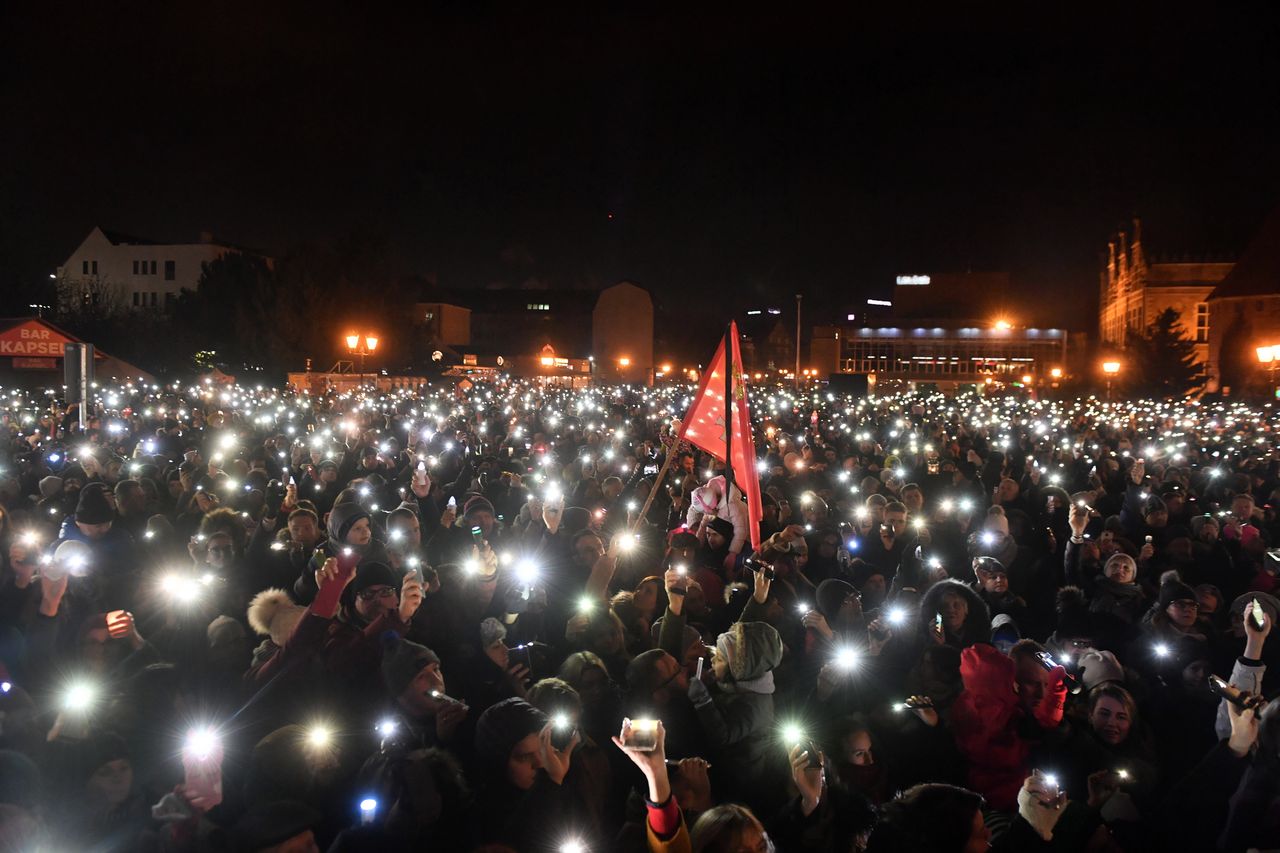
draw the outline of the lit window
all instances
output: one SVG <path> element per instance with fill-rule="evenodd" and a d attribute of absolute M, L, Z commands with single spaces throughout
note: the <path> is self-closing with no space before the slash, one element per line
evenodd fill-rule
<path fill-rule="evenodd" d="M 1207 342 L 1209 331 L 1209 308 L 1207 304 L 1202 302 L 1196 304 L 1195 329 L 1195 341 L 1199 343 Z"/>

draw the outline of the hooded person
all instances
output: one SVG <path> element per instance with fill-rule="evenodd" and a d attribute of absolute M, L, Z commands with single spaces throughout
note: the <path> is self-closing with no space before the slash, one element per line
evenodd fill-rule
<path fill-rule="evenodd" d="M 358 566 L 368 563 L 390 564 L 390 558 L 383 543 L 373 537 L 372 520 L 367 510 L 355 501 L 345 501 L 334 504 L 326 520 L 327 539 L 314 553 L 294 584 L 294 595 L 300 603 L 307 604 L 313 600 L 316 593 L 315 574 L 328 558 L 341 556 L 348 549 L 358 556 Z"/>
<path fill-rule="evenodd" d="M 550 717 L 523 699 L 512 696 L 490 707 L 478 719 L 475 732 L 475 752 L 481 785 L 480 804 L 483 841 L 504 844 L 517 849 L 551 849 L 560 841 L 566 828 L 582 824 L 578 817 L 583 811 L 571 788 L 563 784 L 570 765 L 572 749 L 557 749 L 551 740 Z"/>
<path fill-rule="evenodd" d="M 404 726 L 404 731 L 393 732 L 397 747 L 421 748 L 446 745 L 457 757 L 469 757 L 472 732 L 464 727 L 470 710 L 466 704 L 448 695 L 440 659 L 431 649 L 403 638 L 392 631 L 381 636 L 382 648 L 381 676 L 395 715 Z"/>
<path fill-rule="evenodd" d="M 991 638 L 991 617 L 986 603 L 967 585 L 960 581 L 948 578 L 931 586 L 920 603 L 920 626 L 928 643 L 948 644 L 961 649 L 977 643 L 989 643 Z"/>
<path fill-rule="evenodd" d="M 757 810 L 777 807 L 780 803 L 770 796 L 778 790 L 779 771 L 785 772 L 775 741 L 774 670 L 782 660 L 783 644 L 777 630 L 765 622 L 738 621 L 718 637 L 712 657 L 713 688 L 696 679 L 689 681 L 689 696 L 694 705 L 712 755 L 710 761 L 722 769 L 716 778 L 724 798 L 743 801 Z"/>

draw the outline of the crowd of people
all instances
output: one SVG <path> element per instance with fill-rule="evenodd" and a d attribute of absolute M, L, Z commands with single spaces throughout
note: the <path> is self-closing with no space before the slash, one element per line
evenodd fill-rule
<path fill-rule="evenodd" d="M 1273 409 L 1236 403 L 1063 401 L 928 394 L 846 399 L 824 392 L 753 389 L 751 400 L 763 513 L 756 549 L 742 491 L 721 462 L 677 439 L 691 387 L 569 389 L 506 381 L 490 385 L 322 395 L 228 386 L 102 388 L 82 427 L 78 410 L 17 392 L 3 398 L 0 470 L 0 851 L 716 851 L 1240 850 L 1280 846 L 1280 714 L 1262 699 L 1280 581 L 1280 476 Z"/>

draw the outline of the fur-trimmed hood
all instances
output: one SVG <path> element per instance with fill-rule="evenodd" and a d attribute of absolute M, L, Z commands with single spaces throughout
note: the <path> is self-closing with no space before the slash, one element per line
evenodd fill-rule
<path fill-rule="evenodd" d="M 948 592 L 953 592 L 965 599 L 968 605 L 968 611 L 961 635 L 962 646 L 968 646 L 977 643 L 989 643 L 991 639 L 991 617 L 986 603 L 966 584 L 956 579 L 945 579 L 935 584 L 925 593 L 920 606 L 920 621 L 921 629 L 926 632 L 932 629 L 936 615 L 940 613 L 942 597 Z"/>

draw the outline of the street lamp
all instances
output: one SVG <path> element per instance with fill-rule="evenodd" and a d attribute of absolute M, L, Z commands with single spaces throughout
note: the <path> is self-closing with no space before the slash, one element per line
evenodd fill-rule
<path fill-rule="evenodd" d="M 1102 363 L 1102 369 L 1106 377 L 1107 387 L 1107 400 L 1111 399 L 1112 382 L 1121 369 L 1121 363 L 1118 361 L 1107 361 Z"/>
<path fill-rule="evenodd" d="M 360 381 L 363 385 L 363 377 L 365 370 L 365 357 L 373 354 L 378 346 L 379 338 L 370 332 L 362 336 L 358 334 L 348 334 L 345 338 L 349 354 L 360 357 Z"/>
<path fill-rule="evenodd" d="M 1268 345 L 1255 348 L 1259 362 L 1268 366 L 1269 378 L 1272 389 L 1272 397 L 1280 397 L 1280 394 L 1277 394 L 1275 376 L 1277 364 L 1280 363 L 1280 345 Z"/>

